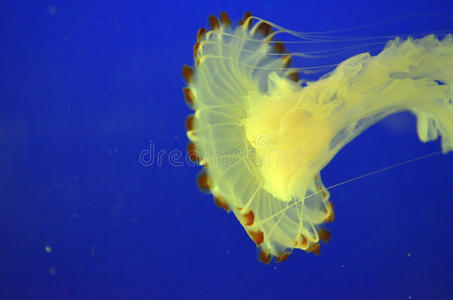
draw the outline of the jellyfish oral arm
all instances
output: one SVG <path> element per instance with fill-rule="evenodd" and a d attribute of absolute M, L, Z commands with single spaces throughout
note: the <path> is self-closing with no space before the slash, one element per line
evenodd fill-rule
<path fill-rule="evenodd" d="M 431 35 L 418 40 L 409 39 L 403 42 L 398 39 L 391 41 L 381 53 L 374 57 L 364 54 L 352 58 L 344 62 L 326 79 L 317 82 L 309 87 L 321 91 L 333 86 L 338 88 L 317 99 L 322 103 L 329 103 L 330 99 L 341 102 L 328 118 L 328 122 L 337 136 L 334 136 L 331 147 L 338 151 L 350 140 L 371 125 L 388 115 L 400 111 L 410 111 L 417 116 L 417 129 L 420 140 L 424 142 L 442 137 L 442 149 L 444 153 L 453 150 L 453 39 L 450 34 L 440 42 L 435 36 Z"/>
<path fill-rule="evenodd" d="M 281 91 L 271 91 L 275 99 L 261 99 L 261 109 L 252 111 L 247 127 L 252 137 L 265 135 L 269 137 L 269 145 L 256 149 L 262 160 L 272 158 L 273 163 L 284 153 L 288 157 L 303 156 L 299 165 L 296 160 L 289 164 L 283 165 L 264 163 L 262 169 L 268 191 L 278 198 L 288 201 L 294 196 L 294 189 L 301 191 L 307 183 L 302 183 L 316 174 L 334 157 L 337 152 L 356 136 L 373 124 L 390 114 L 400 111 L 410 111 L 417 116 L 417 128 L 420 139 L 425 142 L 442 136 L 442 152 L 452 151 L 453 143 L 453 41 L 450 35 L 440 42 L 432 35 L 419 40 L 391 41 L 379 55 L 360 54 L 341 63 L 330 75 L 303 88 L 293 94 L 285 94 L 285 89 L 279 81 L 288 79 L 276 78 L 276 74 L 271 75 L 269 79 L 274 80 L 273 88 Z"/>

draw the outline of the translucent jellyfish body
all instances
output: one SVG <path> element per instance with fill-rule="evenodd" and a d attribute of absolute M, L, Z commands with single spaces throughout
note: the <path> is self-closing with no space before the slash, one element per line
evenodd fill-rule
<path fill-rule="evenodd" d="M 198 178 L 199 186 L 213 194 L 217 205 L 234 213 L 250 237 L 261 249 L 259 257 L 263 262 L 268 262 L 275 256 L 277 261 L 285 260 L 294 248 L 320 254 L 319 241 L 329 241 L 330 233 L 322 227 L 324 223 L 333 221 L 334 215 L 328 192 L 321 181 L 320 172 L 347 143 L 370 126 L 390 114 L 401 111 L 411 111 L 417 118 L 417 129 L 420 140 L 424 142 L 441 138 L 443 153 L 453 150 L 453 38 L 448 34 L 440 40 L 434 35 L 427 35 L 419 39 L 390 39 L 381 52 L 373 56 L 366 52 L 357 54 L 337 64 L 333 70 L 317 80 L 311 81 L 298 78 L 309 69 L 288 67 L 295 56 L 309 59 L 309 54 L 287 52 L 282 42 L 277 41 L 278 35 L 294 33 L 246 13 L 239 26 L 233 27 L 226 13 L 221 13 L 220 22 L 215 16 L 210 16 L 211 30 L 200 29 L 194 48 L 194 68 L 184 66 L 183 75 L 189 85 L 184 90 L 186 101 L 195 112 L 185 120 L 190 141 L 188 148 L 190 156 L 204 167 Z"/>

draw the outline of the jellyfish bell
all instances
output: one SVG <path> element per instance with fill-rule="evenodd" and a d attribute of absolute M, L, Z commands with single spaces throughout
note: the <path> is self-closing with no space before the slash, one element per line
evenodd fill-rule
<path fill-rule="evenodd" d="M 315 34 L 293 32 L 246 13 L 238 26 L 233 26 L 226 13 L 220 13 L 220 20 L 213 16 L 209 18 L 211 30 L 199 29 L 194 49 L 194 68 L 184 66 L 183 75 L 188 85 L 184 90 L 186 102 L 195 112 L 186 121 L 187 135 L 190 140 L 188 151 L 191 159 L 204 167 L 197 179 L 201 190 L 210 192 L 214 197 L 216 205 L 235 215 L 250 237 L 260 248 L 259 260 L 268 263 L 274 256 L 277 262 L 284 261 L 295 248 L 319 254 L 321 241 L 327 242 L 331 235 L 323 226 L 334 219 L 333 205 L 329 200 L 329 193 L 322 183 L 320 172 L 345 145 L 370 126 L 389 115 L 401 111 L 411 111 L 417 118 L 417 130 L 420 140 L 424 142 L 441 138 L 443 153 L 453 150 L 453 37 L 447 34 L 441 39 L 434 35 L 426 35 L 419 38 L 394 38 L 386 42 L 384 49 L 375 55 L 360 51 L 361 46 L 384 45 L 382 41 L 333 36 L 329 33 Z M 359 42 L 345 47 L 340 45 L 326 50 L 309 50 L 302 52 L 288 52 L 283 41 L 276 39 L 283 35 L 295 37 L 303 49 L 315 43 Z M 358 52 L 336 64 L 310 65 L 315 60 L 344 55 L 350 51 Z M 296 59 L 301 60 L 301 66 L 291 67 Z M 317 79 L 308 79 L 315 73 L 322 74 Z"/>

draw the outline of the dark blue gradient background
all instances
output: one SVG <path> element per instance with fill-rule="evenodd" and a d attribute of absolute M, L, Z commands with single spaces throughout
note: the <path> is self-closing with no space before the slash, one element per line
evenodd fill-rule
<path fill-rule="evenodd" d="M 208 15 L 225 10 L 237 21 L 245 10 L 291 29 L 302 31 L 320 31 L 373 23 L 396 17 L 425 13 L 453 15 L 453 1 L 246 1 L 120 1 L 0 1 L 0 299 L 411 299 L 453 299 L 453 154 L 439 155 L 368 177 L 331 190 L 331 198 L 335 205 L 336 221 L 328 226 L 333 237 L 319 257 L 296 250 L 285 263 L 268 266 L 257 262 L 255 246 L 234 217 L 215 207 L 210 196 L 200 193 L 195 183 L 198 167 L 169 165 L 168 154 L 171 150 L 185 151 L 186 143 L 184 120 L 189 111 L 183 100 L 181 70 L 182 64 L 192 64 L 192 48 L 198 28 L 206 26 Z M 344 149 L 322 172 L 326 186 L 440 149 L 439 141 L 423 145 L 417 139 L 414 117 L 401 114 L 373 126 Z M 167 151 L 161 165 L 142 166 L 139 162 L 139 152 L 150 148 L 150 140 L 156 151 Z M 424 31 L 432 25 L 422 21 L 413 23 L 410 28 L 386 26 L 387 33 Z M 437 28 L 453 29 L 453 19 L 431 17 Z M 379 33 L 385 25 L 373 27 Z"/>

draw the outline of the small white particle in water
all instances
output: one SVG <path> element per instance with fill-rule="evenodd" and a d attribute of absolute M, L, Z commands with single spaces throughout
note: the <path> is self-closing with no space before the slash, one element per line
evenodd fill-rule
<path fill-rule="evenodd" d="M 408 299 L 412 299 L 412 296 L 409 296 Z"/>
<path fill-rule="evenodd" d="M 45 250 L 48 254 L 49 253 L 52 251 L 51 247 L 47 245 L 45 248 Z"/>
<path fill-rule="evenodd" d="M 51 276 L 55 276 L 56 274 L 56 268 L 52 267 L 50 268 L 49 269 L 49 273 Z"/>
<path fill-rule="evenodd" d="M 411 253 L 410 252 L 408 253 L 407 254 L 408 259 L 410 256 L 411 258 Z"/>
<path fill-rule="evenodd" d="M 95 246 L 93 246 L 95 245 L 91 246 L 91 252 L 90 256 L 93 257 L 95 252 Z"/>

